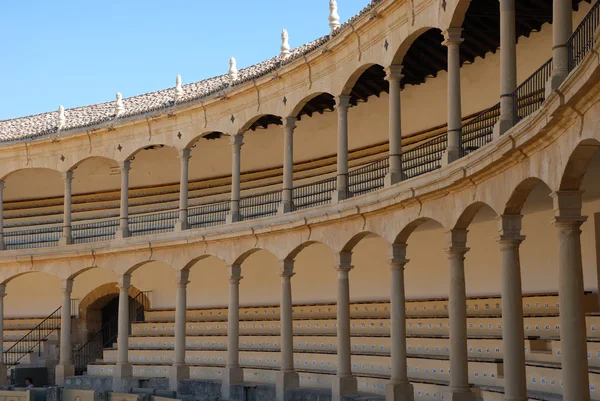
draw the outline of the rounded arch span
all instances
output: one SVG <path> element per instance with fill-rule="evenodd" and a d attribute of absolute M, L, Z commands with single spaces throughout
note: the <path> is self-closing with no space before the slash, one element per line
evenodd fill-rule
<path fill-rule="evenodd" d="M 353 72 L 348 79 L 347 78 L 341 92 L 341 95 L 351 95 L 352 92 L 356 84 L 363 74 L 372 67 L 377 66 L 385 68 L 379 64 L 373 63 L 367 63 L 362 65 Z"/>
<path fill-rule="evenodd" d="M 564 191 L 570 191 L 579 190 L 583 181 L 583 179 L 594 156 L 600 147 L 600 142 L 595 139 L 585 139 L 579 143 L 571 153 L 562 174 L 559 190 Z"/>
<path fill-rule="evenodd" d="M 142 147 L 138 148 L 134 150 L 130 153 L 122 160 L 129 160 L 131 161 L 135 159 L 136 155 L 143 151 L 150 151 L 157 150 L 165 148 L 169 149 L 173 149 L 176 153 L 179 151 L 175 146 L 163 143 L 157 142 L 158 143 L 153 143 L 147 144 Z"/>
<path fill-rule="evenodd" d="M 459 229 L 457 230 L 467 229 L 474 219 L 479 212 L 483 209 L 487 209 L 492 211 L 497 218 L 498 214 L 491 206 L 484 202 L 478 201 L 467 206 L 462 212 L 459 216 L 452 229 Z"/>
<path fill-rule="evenodd" d="M 256 253 L 260 251 L 262 251 L 266 252 L 276 258 L 277 258 L 277 255 L 276 255 L 268 249 L 260 247 L 256 247 L 248 250 L 243 253 L 235 259 L 233 265 L 241 265 L 251 256 Z"/>
<path fill-rule="evenodd" d="M 239 135 L 243 135 L 249 130 L 255 130 L 258 128 L 262 128 L 266 129 L 270 125 L 283 125 L 282 118 L 283 117 L 272 114 L 260 114 L 256 115 L 243 124 L 239 130 Z"/>
<path fill-rule="evenodd" d="M 450 0 L 446 6 L 446 9 L 451 11 L 452 15 L 450 19 L 449 24 L 446 28 L 457 27 L 462 27 L 463 23 L 472 0 Z"/>
<path fill-rule="evenodd" d="M 196 147 L 197 143 L 202 139 L 212 140 L 213 139 L 218 139 L 222 137 L 228 137 L 231 135 L 230 134 L 219 131 L 209 131 L 201 133 L 201 134 L 194 137 L 188 142 L 184 149 L 190 150 L 195 147 Z"/>
<path fill-rule="evenodd" d="M 87 162 L 95 160 L 104 162 L 112 166 L 118 166 L 118 161 L 112 158 L 104 156 L 88 156 L 74 163 L 74 164 L 67 170 L 72 172 L 76 170 L 79 166 L 86 163 Z"/>
<path fill-rule="evenodd" d="M 404 63 L 404 59 L 409 50 L 415 41 L 422 35 L 426 32 L 432 29 L 437 29 L 436 27 L 430 26 L 425 26 L 416 30 L 407 36 L 400 44 L 396 50 L 393 57 L 392 61 L 392 65 L 401 65 Z"/>
<path fill-rule="evenodd" d="M 123 274 L 132 274 L 137 270 L 145 265 L 152 263 L 158 263 L 164 266 L 171 268 L 176 273 L 177 269 L 163 260 L 155 259 L 151 259 L 141 262 L 137 263 L 125 270 L 114 270 L 116 274 L 120 275 Z"/>
<path fill-rule="evenodd" d="M 299 101 L 292 109 L 289 116 L 299 119 L 301 118 L 302 114 L 306 114 L 312 116 L 313 110 L 307 110 L 312 102 L 318 99 L 330 99 L 334 107 L 335 104 L 335 96 L 328 92 L 316 92 L 308 95 Z M 316 106 L 314 111 L 322 113 L 321 108 L 324 106 L 318 105 L 314 105 Z M 332 106 L 331 104 L 327 104 L 326 107 Z"/>
<path fill-rule="evenodd" d="M 519 183 L 512 192 L 504 208 L 503 214 L 512 215 L 520 214 L 527 200 L 534 189 L 539 185 L 545 186 L 550 193 L 552 191 L 546 182 L 537 177 L 528 177 Z"/>
<path fill-rule="evenodd" d="M 90 292 L 82 298 L 79 304 L 79 316 L 81 320 L 86 320 L 89 312 L 93 310 L 101 310 L 106 304 L 119 295 L 119 289 L 116 282 L 112 282 L 101 285 Z M 134 299 L 139 296 L 143 298 L 141 304 L 146 305 L 150 305 L 150 301 L 145 293 L 141 292 L 139 289 L 132 285 L 128 289 L 129 296 Z"/>
<path fill-rule="evenodd" d="M 306 241 L 297 246 L 289 252 L 287 256 L 283 259 L 288 260 L 295 260 L 299 253 L 303 251 L 305 249 L 312 245 L 318 244 L 322 245 L 326 247 L 333 252 L 334 252 L 334 250 L 326 244 L 320 241 L 309 240 L 311 241 Z"/>
<path fill-rule="evenodd" d="M 426 223 L 432 222 L 435 223 L 444 229 L 444 225 L 440 222 L 432 218 L 428 217 L 420 217 L 414 220 L 413 220 L 406 225 L 395 237 L 394 244 L 406 244 L 410 236 L 417 228 Z"/>
<path fill-rule="evenodd" d="M 60 279 L 62 278 L 57 275 L 42 269 L 38 270 L 34 269 L 24 271 L 20 270 L 11 270 L 2 268 L 2 275 L 0 275 L 1 285 L 7 285 L 13 280 L 17 278 L 28 274 L 35 273 L 41 273 L 46 274 Z"/>
<path fill-rule="evenodd" d="M 378 238 L 386 242 L 386 245 L 389 245 L 387 241 L 382 236 L 377 233 L 370 231 L 364 231 L 355 235 L 346 243 L 342 249 L 342 252 L 352 252 L 354 248 L 358 245 L 359 242 L 366 238 Z"/>
<path fill-rule="evenodd" d="M 13 170 L 7 173 L 2 177 L 1 176 L 0 180 L 5 181 L 16 174 L 23 173 L 35 172 L 36 170 L 41 171 L 56 173 L 57 177 L 60 178 L 60 174 L 62 174 L 62 172 L 56 169 L 51 168 L 47 167 L 24 167 L 14 170 Z"/>

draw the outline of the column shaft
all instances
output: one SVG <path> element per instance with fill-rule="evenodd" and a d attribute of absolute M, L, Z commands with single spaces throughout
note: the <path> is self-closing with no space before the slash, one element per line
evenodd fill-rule
<path fill-rule="evenodd" d="M 128 195 L 129 179 L 130 161 L 126 160 L 120 163 L 121 181 L 120 206 L 120 223 L 119 228 L 116 235 L 116 238 L 122 238 L 129 237 L 128 214 Z"/>
<path fill-rule="evenodd" d="M 243 383 L 243 372 L 239 365 L 239 283 L 242 278 L 241 273 L 241 266 L 237 264 L 229 266 L 229 295 L 227 340 L 228 344 L 227 349 L 227 361 L 225 369 L 223 373 L 223 378 L 221 392 L 222 398 L 229 399 L 231 395 L 231 386 Z"/>
<path fill-rule="evenodd" d="M 62 365 L 72 364 L 71 334 L 71 295 L 73 282 L 69 279 L 63 281 L 63 300 L 61 310 L 60 346 L 60 356 L 59 363 Z"/>
<path fill-rule="evenodd" d="M 177 285 L 176 302 L 175 327 L 175 352 L 174 365 L 185 365 L 186 340 L 186 326 L 187 320 L 186 316 L 187 304 L 187 292 L 186 288 L 188 283 L 189 271 L 185 270 L 178 271 Z"/>
<path fill-rule="evenodd" d="M 401 72 L 403 67 L 400 65 L 392 65 L 386 69 L 386 79 L 389 83 L 389 172 L 386 178 L 386 187 L 395 184 L 402 180 L 402 168 L 401 153 L 402 155 L 401 142 L 402 133 L 401 126 L 401 95 L 400 84 L 403 76 Z"/>
<path fill-rule="evenodd" d="M 63 226 L 62 237 L 60 241 L 61 245 L 67 245 L 72 243 L 72 172 L 68 171 L 63 174 L 64 184 Z"/>
<path fill-rule="evenodd" d="M 349 197 L 348 166 L 348 111 L 350 104 L 350 95 L 340 95 L 337 99 L 338 133 L 337 158 L 337 177 L 336 190 L 333 199 L 334 203 L 340 201 Z"/>
<path fill-rule="evenodd" d="M 179 230 L 183 230 L 187 229 L 188 225 L 188 176 L 190 153 L 190 149 L 184 149 L 179 152 L 179 156 L 181 164 L 180 177 L 179 211 L 178 222 L 176 229 Z"/>
<path fill-rule="evenodd" d="M 283 180 L 282 203 L 280 208 L 280 212 L 285 213 L 293 210 L 293 134 L 296 124 L 297 119 L 294 117 L 286 117 L 284 124 L 284 152 L 283 175 Z"/>
<path fill-rule="evenodd" d="M 4 338 L 3 332 L 4 318 L 4 298 L 6 294 L 6 285 L 2 284 L 0 286 L 0 339 Z M 8 385 L 7 375 L 7 371 L 6 367 L 4 363 L 4 352 L 3 347 L 0 347 L 0 385 Z"/>
<path fill-rule="evenodd" d="M 117 342 L 118 350 L 118 360 L 117 365 L 129 365 L 128 352 L 128 341 L 130 321 L 129 310 L 129 295 L 128 291 L 130 286 L 131 275 L 125 274 L 119 279 L 119 293 L 118 316 L 118 338 Z"/>
<path fill-rule="evenodd" d="M 240 209 L 239 210 L 240 194 L 241 160 L 241 148 L 243 144 L 243 135 L 236 135 L 231 137 L 232 153 L 232 182 L 230 211 L 228 217 L 228 222 L 235 222 L 241 220 Z"/>
<path fill-rule="evenodd" d="M 553 67 L 552 76 L 547 87 L 547 92 L 557 89 L 567 76 L 569 71 L 569 53 L 567 45 L 568 40 L 573 31 L 572 18 L 572 2 L 569 0 L 553 0 L 553 20 L 552 24 L 553 40 Z"/>
<path fill-rule="evenodd" d="M 293 270 L 294 260 L 284 260 L 280 262 L 280 269 L 279 273 L 281 280 L 280 320 L 281 346 L 281 365 L 280 372 L 278 372 L 276 384 L 276 401 L 285 401 L 285 394 L 288 389 L 298 387 L 299 385 L 299 377 L 294 368 L 293 329 L 293 320 L 292 297 L 291 279 L 294 274 Z"/>
<path fill-rule="evenodd" d="M 460 157 L 461 143 L 461 130 L 462 122 L 461 99 L 460 60 L 460 44 L 464 40 L 461 38 L 462 28 L 450 28 L 444 32 L 445 40 L 443 43 L 447 48 L 448 54 L 448 90 L 447 94 L 448 110 L 448 140 L 446 154 L 446 162 L 450 163 L 456 160 Z"/>
<path fill-rule="evenodd" d="M 498 135 L 501 135 L 513 126 L 516 121 L 513 94 L 517 85 L 517 78 L 516 74 L 517 70 L 516 57 L 516 28 L 515 5 L 515 0 L 500 0 L 500 38 L 501 42 L 500 47 L 500 118 L 498 128 Z"/>

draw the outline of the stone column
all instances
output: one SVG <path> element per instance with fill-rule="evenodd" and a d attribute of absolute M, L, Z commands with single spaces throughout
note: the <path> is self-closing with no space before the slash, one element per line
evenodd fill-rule
<path fill-rule="evenodd" d="M 498 122 L 494 128 L 494 136 L 500 136 L 514 125 L 515 119 L 515 115 L 514 100 L 512 95 L 517 86 L 516 41 L 516 31 L 515 0 L 500 0 L 500 101 L 500 117 Z"/>
<path fill-rule="evenodd" d="M 243 144 L 243 135 L 235 135 L 230 138 L 230 143 L 232 147 L 232 173 L 231 196 L 230 211 L 227 217 L 227 223 L 241 221 L 241 216 L 239 207 L 240 199 L 240 187 L 241 165 L 241 148 Z"/>
<path fill-rule="evenodd" d="M 281 369 L 278 373 L 276 385 L 276 401 L 285 401 L 285 392 L 287 389 L 294 388 L 299 386 L 299 377 L 294 368 L 293 331 L 293 320 L 292 297 L 291 279 L 294 274 L 293 270 L 294 264 L 294 260 L 284 260 L 280 262 L 281 292 L 280 312 L 281 350 Z"/>
<path fill-rule="evenodd" d="M 59 241 L 60 246 L 72 244 L 72 178 L 73 174 L 70 170 L 62 174 L 64 182 L 64 202 L 63 209 L 64 207 L 63 218 L 63 228 L 61 237 Z"/>
<path fill-rule="evenodd" d="M 118 389 L 122 388 L 122 379 L 128 379 L 132 377 L 133 371 L 132 366 L 129 361 L 128 354 L 128 341 L 130 325 L 129 308 L 129 295 L 128 291 L 131 283 L 131 274 L 124 274 L 118 279 L 119 293 L 118 316 L 118 337 L 117 341 L 118 351 L 118 360 L 113 372 L 113 388 Z"/>
<path fill-rule="evenodd" d="M 552 25 L 553 37 L 553 65 L 552 74 L 546 85 L 546 98 L 553 91 L 557 89 L 567 76 L 569 72 L 568 67 L 568 48 L 567 43 L 569 38 L 573 31 L 572 18 L 572 2 L 569 0 L 553 0 L 553 21 Z"/>
<path fill-rule="evenodd" d="M 183 149 L 179 151 L 178 157 L 181 163 L 180 180 L 179 212 L 179 217 L 175 227 L 176 231 L 186 230 L 188 226 L 188 169 L 191 150 L 187 149 Z"/>
<path fill-rule="evenodd" d="M 119 162 L 119 166 L 121 174 L 121 183 L 120 206 L 120 224 L 114 238 L 119 239 L 129 237 L 130 235 L 128 223 L 128 195 L 129 179 L 130 161 L 126 159 L 125 161 Z"/>
<path fill-rule="evenodd" d="M 406 257 L 406 243 L 392 245 L 390 252 L 391 286 L 390 302 L 391 310 L 390 314 L 391 326 L 391 373 L 390 382 L 386 387 L 386 401 L 414 401 L 414 389 L 407 376 L 406 319 L 404 269 L 409 260 Z"/>
<path fill-rule="evenodd" d="M 242 278 L 241 273 L 241 266 L 237 264 L 229 266 L 229 284 L 228 327 L 228 332 L 227 361 L 226 366 L 223 372 L 223 377 L 221 393 L 224 399 L 229 399 L 231 394 L 231 386 L 238 385 L 243 383 L 243 371 L 239 364 L 239 283 Z"/>
<path fill-rule="evenodd" d="M 0 180 L 0 250 L 2 250 L 6 249 L 3 232 L 4 232 L 3 227 L 4 229 L 3 216 L 3 190 L 5 186 L 4 181 Z"/>
<path fill-rule="evenodd" d="M 462 122 L 461 99 L 460 64 L 460 45 L 464 39 L 461 38 L 462 28 L 448 28 L 444 33 L 444 40 L 443 45 L 447 46 L 448 54 L 448 89 L 447 93 L 448 109 L 448 140 L 446 152 L 444 158 L 444 163 L 448 164 L 460 158 Z"/>
<path fill-rule="evenodd" d="M 504 379 L 505 399 L 512 401 L 527 401 L 525 354 L 523 312 L 523 301 L 520 262 L 519 249 L 521 242 L 526 238 L 521 233 L 521 227 L 522 215 L 502 215 L 499 219 L 499 236 L 498 240 L 502 254 L 502 334 L 504 353 Z"/>
<path fill-rule="evenodd" d="M 467 336 L 466 295 L 464 264 L 465 254 L 469 250 L 466 246 L 467 230 L 454 229 L 449 232 L 450 239 L 447 251 L 450 267 L 449 311 L 450 329 L 450 379 L 449 396 L 451 401 L 475 401 L 475 394 L 471 391 L 468 380 L 468 359 Z"/>
<path fill-rule="evenodd" d="M 60 356 L 59 363 L 56 367 L 55 374 L 55 380 L 57 385 L 63 385 L 66 377 L 74 376 L 74 367 L 72 359 L 71 328 L 71 297 L 73 282 L 70 278 L 62 281 L 63 302 L 61 309 L 60 343 Z"/>
<path fill-rule="evenodd" d="M 0 284 L 0 339 L 4 339 L 3 331 L 4 319 L 4 308 L 3 304 L 6 293 L 6 284 Z M 0 386 L 8 385 L 8 379 L 6 366 L 4 363 L 4 348 L 2 345 L 0 348 Z"/>
<path fill-rule="evenodd" d="M 189 368 L 186 364 L 185 358 L 186 350 L 187 302 L 187 294 L 186 289 L 189 282 L 189 270 L 180 270 L 177 274 L 176 312 L 175 315 L 175 337 L 174 362 L 170 372 L 169 383 L 171 391 L 177 391 L 179 380 L 189 379 Z"/>
<path fill-rule="evenodd" d="M 586 329 L 584 305 L 584 285 L 580 236 L 581 232 L 580 228 L 587 218 L 581 215 L 582 200 L 580 191 L 560 191 L 552 194 L 555 214 L 555 225 L 558 230 L 559 241 L 558 248 L 559 274 L 559 299 L 562 377 L 564 385 L 563 396 L 565 400 L 590 401 L 588 369 Z"/>
<path fill-rule="evenodd" d="M 336 106 L 338 118 L 338 128 L 337 163 L 337 178 L 336 189 L 332 197 L 332 203 L 336 203 L 342 200 L 346 199 L 350 196 L 348 178 L 348 111 L 350 104 L 350 95 L 341 95 L 336 98 Z"/>
<path fill-rule="evenodd" d="M 388 187 L 402 181 L 402 162 L 401 158 L 402 153 L 401 142 L 402 135 L 401 122 L 401 96 L 400 83 L 403 76 L 402 71 L 403 65 L 390 65 L 386 70 L 386 79 L 389 83 L 389 171 L 385 178 L 385 186 Z"/>
<path fill-rule="evenodd" d="M 294 210 L 293 199 L 293 133 L 296 127 L 297 117 L 286 117 L 284 120 L 284 152 L 283 175 L 283 179 L 282 202 L 279 209 L 279 213 L 286 213 Z"/>
<path fill-rule="evenodd" d="M 332 395 L 332 401 L 341 401 L 342 397 L 346 395 L 352 395 L 357 393 L 357 382 L 352 373 L 351 356 L 350 317 L 349 271 L 354 267 L 351 264 L 352 252 L 341 252 L 336 255 L 336 269 L 338 273 L 337 304 L 337 338 L 338 348 L 337 355 L 338 359 L 337 376 L 333 378 Z"/>

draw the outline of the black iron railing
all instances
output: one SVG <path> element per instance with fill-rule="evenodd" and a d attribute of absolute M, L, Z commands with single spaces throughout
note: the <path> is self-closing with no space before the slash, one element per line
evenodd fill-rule
<path fill-rule="evenodd" d="M 351 196 L 357 196 L 377 190 L 384 187 L 384 182 L 385 176 L 389 170 L 389 161 L 388 156 L 367 165 L 348 172 L 349 191 Z"/>
<path fill-rule="evenodd" d="M 552 72 L 552 58 L 546 62 L 519 86 L 517 88 L 513 93 L 513 105 L 515 109 L 514 113 L 515 119 L 514 123 L 530 115 L 539 109 L 545 99 L 546 88 L 546 84 L 550 77 Z"/>
<path fill-rule="evenodd" d="M 111 240 L 113 239 L 119 225 L 119 219 L 111 219 L 113 220 L 108 220 L 97 222 L 78 224 L 74 224 L 72 227 L 72 240 L 74 244 L 97 242 Z"/>
<path fill-rule="evenodd" d="M 247 220 L 276 215 L 277 211 L 282 199 L 282 190 L 277 190 L 260 194 L 244 197 L 240 199 L 240 213 L 243 220 Z"/>
<path fill-rule="evenodd" d="M 189 228 L 197 228 L 210 227 L 225 224 L 227 215 L 230 209 L 230 201 L 219 201 L 219 202 L 197 206 L 188 209 L 188 224 Z"/>
<path fill-rule="evenodd" d="M 87 371 L 88 365 L 103 357 L 103 350 L 112 346 L 116 340 L 118 335 L 118 315 L 115 315 L 106 323 L 84 344 L 73 351 L 73 361 L 75 368 L 75 374 L 80 375 Z M 137 296 L 129 301 L 129 317 L 130 325 L 135 322 L 144 320 L 144 312 L 150 308 L 148 296 L 149 292 L 145 291 L 139 293 Z"/>
<path fill-rule="evenodd" d="M 407 179 L 433 171 L 441 167 L 443 153 L 446 149 L 447 145 L 447 133 L 435 138 L 425 143 L 421 144 L 402 153 L 403 178 Z"/>
<path fill-rule="evenodd" d="M 492 141 L 494 127 L 500 116 L 500 105 L 499 103 L 482 112 L 462 126 L 461 140 L 462 146 L 462 156 L 468 154 Z"/>
<path fill-rule="evenodd" d="M 41 343 L 45 340 L 55 331 L 60 328 L 61 318 L 61 307 L 59 307 L 26 334 L 23 337 L 4 352 L 4 364 L 8 367 L 16 365 L 22 358 L 36 351 L 41 355 Z"/>
<path fill-rule="evenodd" d="M 130 217 L 128 221 L 130 234 L 132 237 L 150 234 L 165 233 L 174 231 L 174 228 L 179 216 L 179 211 L 169 211 L 167 212 L 163 212 L 139 216 Z"/>
<path fill-rule="evenodd" d="M 336 188 L 336 177 L 318 181 L 293 188 L 293 201 L 295 209 L 299 210 L 331 203 L 332 195 Z"/>
<path fill-rule="evenodd" d="M 577 66 L 592 49 L 595 43 L 595 33 L 600 23 L 600 2 L 596 2 L 575 30 L 567 42 L 569 59 L 568 57 L 568 68 L 570 72 Z"/>
<path fill-rule="evenodd" d="M 57 246 L 62 232 L 62 227 L 47 227 L 45 228 L 31 229 L 25 230 L 5 232 L 3 234 L 4 241 L 6 249 L 12 250 L 19 249 L 27 249 Z"/>

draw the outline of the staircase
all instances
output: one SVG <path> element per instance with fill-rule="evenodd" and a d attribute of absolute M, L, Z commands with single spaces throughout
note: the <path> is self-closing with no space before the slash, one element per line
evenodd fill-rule
<path fill-rule="evenodd" d="M 118 332 L 118 315 L 115 315 L 97 332 L 84 344 L 73 352 L 73 360 L 76 375 L 83 375 L 87 370 L 88 364 L 95 362 L 99 359 L 102 359 L 104 348 L 112 347 L 117 338 Z M 149 291 L 145 291 L 140 293 L 134 298 L 129 300 L 129 323 L 130 327 L 133 322 L 144 321 L 144 313 L 149 307 L 148 297 Z"/>

